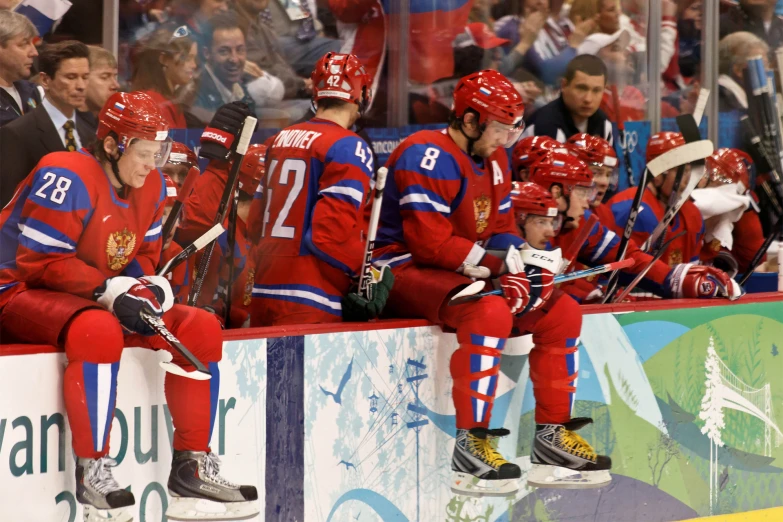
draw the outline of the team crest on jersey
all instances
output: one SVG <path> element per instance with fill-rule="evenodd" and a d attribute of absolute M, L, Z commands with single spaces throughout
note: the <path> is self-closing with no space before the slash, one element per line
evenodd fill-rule
<path fill-rule="evenodd" d="M 669 266 L 673 267 L 683 262 L 683 255 L 681 249 L 674 249 L 669 256 Z"/>
<path fill-rule="evenodd" d="M 247 274 L 246 282 L 244 288 L 243 305 L 248 306 L 251 304 L 252 296 L 252 292 L 254 284 L 255 277 L 255 273 L 254 269 L 250 269 Z"/>
<path fill-rule="evenodd" d="M 483 233 L 487 228 L 489 224 L 488 221 L 490 212 L 491 198 L 483 194 L 474 200 L 474 213 L 476 224 L 476 232 L 479 234 Z"/>
<path fill-rule="evenodd" d="M 130 231 L 126 228 L 120 231 L 110 234 L 106 246 L 106 250 L 109 269 L 113 271 L 121 270 L 129 261 L 129 259 L 135 248 L 136 242 L 136 234 Z"/>
<path fill-rule="evenodd" d="M 715 238 L 710 242 L 710 247 L 713 252 L 719 252 L 721 249 L 722 245 L 719 239 Z"/>

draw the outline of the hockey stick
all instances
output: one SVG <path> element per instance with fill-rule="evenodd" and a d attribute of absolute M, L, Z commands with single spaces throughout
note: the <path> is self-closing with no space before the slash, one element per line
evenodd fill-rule
<path fill-rule="evenodd" d="M 589 236 L 592 230 L 599 221 L 598 217 L 595 213 L 591 213 L 590 217 L 586 221 L 582 229 L 568 248 L 563 254 L 563 265 L 558 273 L 563 273 L 567 271 L 571 264 L 577 259 L 578 255 Z"/>
<path fill-rule="evenodd" d="M 626 286 L 624 290 L 611 302 L 615 303 L 621 303 L 641 281 L 656 262 L 658 262 L 672 242 L 685 234 L 684 229 L 666 241 L 662 245 L 656 252 L 649 264 L 640 272 L 637 275 L 630 284 Z"/>
<path fill-rule="evenodd" d="M 221 224 L 216 224 L 204 234 L 198 238 L 190 245 L 185 248 L 178 254 L 167 262 L 157 273 L 158 276 L 163 276 L 172 271 L 178 266 L 189 258 L 194 254 L 219 237 L 225 230 Z"/>
<path fill-rule="evenodd" d="M 617 85 L 612 85 L 611 90 L 617 123 L 620 143 L 626 168 L 626 172 L 628 179 L 629 186 L 635 186 L 635 182 L 626 139 L 625 127 L 623 119 L 621 115 L 621 107 Z"/>
<path fill-rule="evenodd" d="M 747 270 L 743 275 L 738 282 L 739 286 L 744 286 L 747 281 L 755 271 L 755 270 L 761 263 L 768 249 L 780 234 L 780 229 L 781 219 L 779 216 L 772 228 L 772 230 L 752 259 Z"/>
<path fill-rule="evenodd" d="M 251 139 L 257 121 L 255 117 L 248 116 L 245 120 L 242 127 L 234 154 L 232 165 L 220 200 L 220 204 L 213 224 L 224 224 L 230 201 L 234 194 L 238 178 L 239 169 Z M 197 301 L 210 264 L 211 258 L 215 245 L 214 240 L 206 249 L 200 261 L 189 297 L 189 305 L 194 306 Z"/>
<path fill-rule="evenodd" d="M 554 276 L 554 284 L 558 284 L 583 278 L 629 267 L 634 265 L 635 260 L 631 259 L 627 259 L 614 262 L 564 274 Z M 469 294 L 465 291 L 469 289 L 474 285 L 471 285 L 461 292 L 452 297 L 447 306 L 453 306 L 477 300 L 490 295 L 502 295 L 503 291 L 500 289 L 486 292 Z"/>
<path fill-rule="evenodd" d="M 369 300 L 371 297 L 369 294 L 369 285 L 373 282 L 371 262 L 379 221 L 384 189 L 388 172 L 387 167 L 380 167 L 376 174 L 373 200 L 365 250 L 365 256 L 362 264 L 359 288 L 359 294 Z"/>
<path fill-rule="evenodd" d="M 196 380 L 207 380 L 211 379 L 211 374 L 204 364 L 200 361 L 170 332 L 161 318 L 156 316 L 147 310 L 143 308 L 140 315 L 144 322 L 171 347 L 183 356 L 195 369 L 189 372 L 170 361 L 161 361 L 159 364 L 164 370 L 172 374 Z"/>
<path fill-rule="evenodd" d="M 771 198 L 771 200 L 776 207 L 783 209 L 783 181 L 772 157 L 763 142 L 755 127 L 747 115 L 743 115 L 740 120 L 742 126 L 745 134 L 750 137 L 750 147 L 752 155 L 759 159 L 763 159 L 771 170 L 769 171 L 771 186 L 777 199 Z M 780 215 L 783 215 L 782 211 Z"/>
<path fill-rule="evenodd" d="M 196 182 L 200 175 L 200 170 L 196 167 L 192 167 L 189 171 L 181 189 L 178 191 L 177 198 L 165 223 L 162 230 L 162 241 L 164 245 L 174 230 L 174 226 L 181 213 L 185 200 L 188 198 L 194 187 Z"/>
<path fill-rule="evenodd" d="M 226 282 L 224 292 L 224 323 L 228 329 L 230 326 L 230 318 L 232 303 L 232 288 L 235 276 L 235 259 L 236 235 L 236 228 L 239 190 L 237 185 L 234 191 L 232 205 L 229 214 L 229 219 L 227 235 L 227 250 L 226 262 L 228 265 L 228 279 Z"/>

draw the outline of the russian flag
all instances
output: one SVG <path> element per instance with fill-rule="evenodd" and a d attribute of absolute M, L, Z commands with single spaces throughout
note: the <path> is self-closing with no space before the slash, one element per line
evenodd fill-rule
<path fill-rule="evenodd" d="M 55 22 L 63 17 L 73 4 L 68 0 L 24 0 L 14 9 L 19 13 L 25 15 L 35 26 L 41 36 L 49 32 Z"/>
<path fill-rule="evenodd" d="M 471 6 L 473 2 L 469 0 L 410 0 L 409 76 L 412 81 L 424 84 L 430 84 L 440 79 L 448 78 L 453 75 L 454 67 L 452 42 L 460 33 L 464 32 Z"/>

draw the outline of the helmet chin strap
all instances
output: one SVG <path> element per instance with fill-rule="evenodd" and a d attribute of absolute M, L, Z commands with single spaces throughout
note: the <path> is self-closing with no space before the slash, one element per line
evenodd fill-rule
<path fill-rule="evenodd" d="M 476 142 L 480 140 L 483 134 L 485 126 L 481 125 L 479 127 L 479 133 L 478 137 L 474 138 L 471 137 L 466 134 L 463 128 L 464 120 L 460 120 L 460 124 L 459 129 L 461 133 L 467 140 L 467 152 L 469 156 L 473 156 L 473 146 Z"/>
<path fill-rule="evenodd" d="M 112 171 L 117 181 L 120 185 L 120 188 L 116 190 L 120 196 L 124 199 L 125 194 L 127 185 L 122 181 L 120 174 L 118 162 L 123 153 L 118 151 L 118 158 L 109 158 L 109 162 L 111 166 Z"/>

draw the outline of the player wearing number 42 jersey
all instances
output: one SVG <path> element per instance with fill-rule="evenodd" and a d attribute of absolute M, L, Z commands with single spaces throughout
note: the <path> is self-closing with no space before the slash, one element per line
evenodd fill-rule
<path fill-rule="evenodd" d="M 352 55 L 328 53 L 317 63 L 313 75 L 313 100 L 317 110 L 313 120 L 284 129 L 272 141 L 267 153 L 267 174 L 261 197 L 255 200 L 250 213 L 249 233 L 252 241 L 258 237 L 254 255 L 256 272 L 251 307 L 251 326 L 338 322 L 344 320 L 366 320 L 378 314 L 382 308 L 393 279 L 390 271 L 383 271 L 378 282 L 372 284 L 371 298 L 367 300 L 350 291 L 359 274 L 364 257 L 365 229 L 362 212 L 373 174 L 373 156 L 369 145 L 350 129 L 369 105 L 371 98 L 371 80 L 356 57 Z"/>

